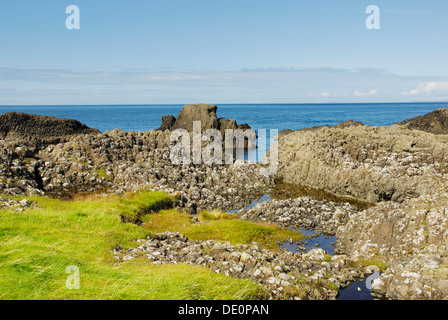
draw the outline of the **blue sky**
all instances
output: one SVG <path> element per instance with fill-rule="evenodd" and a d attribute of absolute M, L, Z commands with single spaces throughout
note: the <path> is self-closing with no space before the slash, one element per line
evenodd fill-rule
<path fill-rule="evenodd" d="M 315 0 L 311 1 L 289 0 L 137 0 L 130 1 L 105 0 L 28 0 L 0 0 L 0 105 L 17 104 L 89 104 L 228 103 L 290 103 L 448 101 L 448 2 L 441 0 L 416 1 L 382 0 Z M 365 27 L 366 7 L 371 4 L 378 5 L 381 13 L 381 30 L 369 30 Z M 74 4 L 80 8 L 81 30 L 67 30 L 65 7 Z"/>

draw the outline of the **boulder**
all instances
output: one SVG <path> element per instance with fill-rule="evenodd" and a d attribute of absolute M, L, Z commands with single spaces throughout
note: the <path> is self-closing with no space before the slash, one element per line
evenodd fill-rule
<path fill-rule="evenodd" d="M 164 115 L 166 116 L 162 116 L 162 124 L 157 130 L 161 131 L 170 130 L 173 126 L 176 120 L 176 118 L 172 115 Z"/>

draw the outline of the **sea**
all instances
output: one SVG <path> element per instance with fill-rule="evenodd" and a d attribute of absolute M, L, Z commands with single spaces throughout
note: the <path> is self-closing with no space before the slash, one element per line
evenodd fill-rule
<path fill-rule="evenodd" d="M 248 123 L 253 129 L 276 129 L 280 131 L 284 129 L 290 129 L 294 130 L 309 127 L 327 125 L 333 125 L 348 120 L 359 121 L 367 125 L 378 126 L 390 125 L 414 117 L 422 115 L 443 107 L 448 107 L 448 102 L 409 103 L 323 104 L 218 104 L 217 116 L 236 120 L 238 124 Z M 90 127 L 104 132 L 116 128 L 127 131 L 147 131 L 151 129 L 157 129 L 161 124 L 161 116 L 171 114 L 176 116 L 184 105 L 63 105 L 59 106 L 38 105 L 34 106 L 0 106 L 0 114 L 12 111 L 64 118 L 76 119 Z"/>

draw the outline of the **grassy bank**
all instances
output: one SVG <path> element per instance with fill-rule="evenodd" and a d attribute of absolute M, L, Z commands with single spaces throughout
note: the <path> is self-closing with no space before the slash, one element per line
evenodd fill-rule
<path fill-rule="evenodd" d="M 0 299 L 255 299 L 264 296 L 264 290 L 256 283 L 249 280 L 233 279 L 221 274 L 215 274 L 205 267 L 180 264 L 176 265 L 153 265 L 144 260 L 134 260 L 118 265 L 110 251 L 119 245 L 124 248 L 136 246 L 135 239 L 143 238 L 156 232 L 171 231 L 185 232 L 192 239 L 230 240 L 234 243 L 249 243 L 255 240 L 264 241 L 267 246 L 272 245 L 273 238 L 289 236 L 289 232 L 273 226 L 265 226 L 237 220 L 231 217 L 201 216 L 205 223 L 194 224 L 189 216 L 174 210 L 165 210 L 171 205 L 172 199 L 162 192 L 143 192 L 121 196 L 84 196 L 71 201 L 64 201 L 40 197 L 27 197 L 28 200 L 35 201 L 39 208 L 30 208 L 23 212 L 0 210 Z M 80 271 L 80 290 L 70 290 L 66 288 L 67 266 L 77 266 Z M 144 227 L 127 221 L 144 222 Z"/>
<path fill-rule="evenodd" d="M 199 216 L 198 222 L 194 222 L 191 216 L 185 213 L 181 213 L 175 210 L 163 210 L 155 214 L 146 216 L 144 220 L 144 227 L 153 232 L 159 233 L 167 231 L 176 232 L 176 231 L 188 236 L 192 240 L 205 240 L 212 239 L 220 241 L 228 241 L 234 245 L 241 244 L 250 244 L 255 241 L 262 247 L 274 250 L 278 248 L 277 240 L 284 241 L 288 239 L 298 240 L 303 239 L 303 235 L 299 233 L 284 229 L 275 224 L 267 223 L 255 223 L 236 219 L 236 216 L 218 211 L 210 212 L 204 211 Z"/>

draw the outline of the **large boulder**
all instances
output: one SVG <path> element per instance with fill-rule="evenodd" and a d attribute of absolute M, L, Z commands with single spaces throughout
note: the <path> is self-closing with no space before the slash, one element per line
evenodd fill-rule
<path fill-rule="evenodd" d="M 185 105 L 178 115 L 171 129 L 173 130 L 178 129 L 185 129 L 190 132 L 193 131 L 193 121 L 201 121 L 201 130 L 212 129 L 219 129 L 219 121 L 216 115 L 217 106 L 202 104 L 196 105 Z"/>
<path fill-rule="evenodd" d="M 189 104 L 184 106 L 182 110 L 178 114 L 177 118 L 172 115 L 166 116 L 162 116 L 162 125 L 158 130 L 162 131 L 167 130 L 184 129 L 191 132 L 193 131 L 193 121 L 201 121 L 201 131 L 203 132 L 208 129 L 217 129 L 223 134 L 226 129 L 242 129 L 243 131 L 251 127 L 247 124 L 238 125 L 235 119 L 230 120 L 226 118 L 218 118 L 216 113 L 218 108 L 216 105 L 200 104 L 189 105 Z"/>
<path fill-rule="evenodd" d="M 156 130 L 161 131 L 170 130 L 173 126 L 176 120 L 176 118 L 172 115 L 165 115 L 163 116 L 162 117 L 162 123 L 160 127 Z"/>
<path fill-rule="evenodd" d="M 5 139 L 12 140 L 24 143 L 39 144 L 47 145 L 66 141 L 71 137 L 78 134 L 83 134 L 87 133 L 92 134 L 97 134 L 101 132 L 96 129 L 92 129 L 76 120 L 50 117 L 23 113 L 10 112 L 0 115 L 0 139 Z"/>
<path fill-rule="evenodd" d="M 441 108 L 425 115 L 416 117 L 414 118 L 408 119 L 399 123 L 401 125 L 403 125 L 410 129 L 418 130 L 423 131 L 430 133 L 437 134 L 448 134 L 448 108 Z"/>

